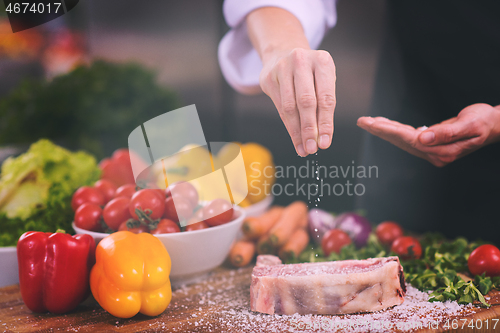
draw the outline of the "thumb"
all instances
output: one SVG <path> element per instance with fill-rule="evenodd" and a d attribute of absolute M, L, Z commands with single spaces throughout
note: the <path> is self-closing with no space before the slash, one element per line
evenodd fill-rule
<path fill-rule="evenodd" d="M 474 135 L 473 128 L 466 120 L 457 119 L 455 122 L 449 123 L 443 123 L 432 126 L 426 130 L 421 133 L 418 138 L 419 142 L 425 145 L 433 146 L 447 144 L 477 136 L 478 135 Z"/>

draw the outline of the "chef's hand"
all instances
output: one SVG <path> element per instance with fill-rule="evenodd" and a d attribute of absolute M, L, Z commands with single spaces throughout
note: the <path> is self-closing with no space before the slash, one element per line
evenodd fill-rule
<path fill-rule="evenodd" d="M 249 37 L 260 56 L 263 64 L 263 68 L 260 74 L 260 85 L 262 89 L 273 101 L 299 155 L 304 156 L 315 153 L 318 148 L 325 149 L 329 147 L 333 136 L 334 126 L 333 117 L 336 103 L 335 94 L 335 67 L 332 57 L 328 52 L 320 50 L 311 50 L 300 21 L 292 14 L 286 10 L 275 7 L 263 7 L 255 10 L 248 15 L 246 20 Z"/>
<path fill-rule="evenodd" d="M 396 122 L 383 117 L 362 117 L 358 119 L 358 126 L 410 153 L 426 160 L 438 167 L 442 167 L 484 146 L 494 142 L 500 141 L 500 105 L 495 107 L 485 104 L 475 104 L 465 108 L 455 117 L 444 121 L 428 128 L 424 127 L 416 128 Z"/>
<path fill-rule="evenodd" d="M 298 154 L 302 156 L 315 153 L 318 148 L 325 149 L 330 146 L 334 129 L 333 117 L 336 103 L 335 94 L 335 66 L 331 56 L 327 51 L 322 51 L 296 48 L 291 51 L 265 63 L 260 75 L 260 84 L 262 89 L 273 101 L 286 127 Z"/>

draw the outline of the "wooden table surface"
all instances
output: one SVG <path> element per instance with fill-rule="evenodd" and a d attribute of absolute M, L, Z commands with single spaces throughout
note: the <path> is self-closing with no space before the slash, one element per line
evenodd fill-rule
<path fill-rule="evenodd" d="M 215 270 L 201 283 L 174 289 L 172 302 L 164 313 L 156 318 L 138 315 L 130 319 L 120 319 L 112 316 L 105 311 L 91 298 L 82 304 L 74 311 L 65 315 L 35 314 L 26 308 L 21 298 L 18 284 L 0 289 L 0 332 L 48 332 L 59 331 L 82 332 L 273 332 L 307 332 L 303 329 L 294 329 L 292 322 L 294 317 L 286 316 L 274 316 L 254 313 L 249 310 L 249 294 L 250 278 L 252 267 L 233 269 L 221 266 Z M 490 293 L 490 303 L 495 305 L 488 309 L 475 308 L 464 316 L 458 317 L 450 317 L 450 319 L 466 319 L 468 324 L 474 319 L 475 329 L 465 327 L 448 331 L 453 332 L 500 332 L 500 322 L 493 331 L 494 320 L 500 318 L 500 291 Z M 438 332 L 447 331 L 442 325 L 438 329 L 418 330 L 418 332 Z M 481 321 L 482 329 L 477 329 L 477 321 Z M 313 332 L 327 332 L 317 327 Z"/>

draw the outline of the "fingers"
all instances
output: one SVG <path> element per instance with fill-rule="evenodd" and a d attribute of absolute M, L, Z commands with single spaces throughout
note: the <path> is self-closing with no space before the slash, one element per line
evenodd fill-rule
<path fill-rule="evenodd" d="M 404 125 L 396 122 L 390 121 L 374 121 L 371 125 L 366 128 L 369 132 L 382 138 L 394 144 L 399 144 L 404 142 L 405 144 L 412 145 L 415 137 L 416 130 L 410 126 Z"/>
<path fill-rule="evenodd" d="M 319 148 L 324 149 L 328 148 L 330 146 L 334 130 L 334 112 L 336 104 L 335 82 L 336 78 L 334 63 L 332 58 L 329 53 L 325 52 L 320 56 L 318 58 L 318 63 L 314 69 L 314 76 L 316 89 L 317 103 L 318 141 Z"/>
<path fill-rule="evenodd" d="M 280 116 L 286 127 L 298 155 L 303 157 L 307 155 L 302 141 L 300 127 L 300 120 L 295 98 L 295 94 L 294 81 L 291 68 L 286 68 L 278 71 L 278 79 L 279 99 L 280 103 L 277 106 Z"/>
<path fill-rule="evenodd" d="M 472 138 L 480 135 L 475 130 L 474 126 L 471 126 L 470 119 L 464 118 L 462 119 L 458 118 L 454 118 L 455 121 L 450 120 L 430 127 L 419 135 L 419 142 L 424 145 L 431 146 L 443 145 Z"/>
<path fill-rule="evenodd" d="M 309 61 L 303 58 L 304 55 L 300 53 L 296 53 L 293 60 L 294 76 L 294 84 L 296 100 L 296 103 L 300 117 L 300 123 L 302 142 L 307 154 L 314 154 L 317 150 L 317 145 L 318 133 L 316 112 L 317 108 L 317 102 L 313 75 Z"/>
<path fill-rule="evenodd" d="M 372 117 L 360 117 L 357 122 L 358 126 L 366 130 L 370 133 L 377 136 L 406 151 L 420 158 L 428 159 L 428 156 L 423 152 L 415 148 L 415 144 L 418 132 L 416 129 L 408 125 L 405 125 L 395 121 L 382 117 L 370 118 Z"/>
<path fill-rule="evenodd" d="M 358 126 L 379 137 L 416 156 L 423 158 L 430 162 L 435 166 L 442 167 L 478 149 L 488 143 L 487 139 L 490 131 L 491 124 L 496 122 L 487 116 L 491 114 L 492 107 L 487 105 L 473 105 L 461 111 L 458 116 L 444 121 L 439 124 L 429 127 L 423 126 L 416 129 L 411 126 L 406 125 L 381 117 L 362 117 L 358 119 Z"/>
<path fill-rule="evenodd" d="M 262 89 L 273 101 L 279 112 L 281 118 L 289 133 L 297 153 L 301 156 L 316 153 L 318 148 L 325 149 L 329 147 L 332 141 L 334 126 L 333 118 L 335 105 L 335 69 L 332 57 L 325 51 L 315 51 L 300 49 L 294 49 L 291 53 L 272 64 L 271 69 L 264 68 L 260 76 L 260 81 Z"/>
<path fill-rule="evenodd" d="M 415 128 L 411 126 L 404 124 L 402 124 L 396 121 L 390 120 L 384 117 L 359 117 L 358 120 L 357 125 L 363 128 L 364 127 L 376 126 L 377 128 L 377 125 L 385 123 L 386 124 L 390 124 L 396 127 L 397 128 L 403 128 L 409 130 L 415 130 Z"/>

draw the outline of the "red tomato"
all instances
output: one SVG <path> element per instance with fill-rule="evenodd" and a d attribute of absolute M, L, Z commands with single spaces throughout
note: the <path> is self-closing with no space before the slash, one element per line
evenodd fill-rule
<path fill-rule="evenodd" d="M 391 251 L 396 253 L 402 260 L 415 259 L 419 259 L 422 254 L 422 250 L 421 246 L 419 242 L 416 238 L 409 236 L 405 236 L 397 238 L 393 243 L 391 247 Z M 413 251 L 413 254 L 409 253 Z"/>
<path fill-rule="evenodd" d="M 110 201 L 105 207 L 103 211 L 103 215 L 104 221 L 108 227 L 114 231 L 118 230 L 121 224 L 131 218 L 129 210 L 130 199 L 126 197 L 117 197 Z"/>
<path fill-rule="evenodd" d="M 151 189 L 144 189 L 137 192 L 132 196 L 131 201 L 129 205 L 129 211 L 131 215 L 134 219 L 138 219 L 138 216 L 136 214 L 135 209 L 140 209 L 147 214 L 150 211 L 149 217 L 154 220 L 159 218 L 163 216 L 165 208 L 165 201 L 161 199 L 159 195 L 155 191 Z"/>
<path fill-rule="evenodd" d="M 124 148 L 121 148 L 114 151 L 111 158 L 114 160 L 118 161 L 123 164 L 130 164 L 130 154 L 128 149 Z"/>
<path fill-rule="evenodd" d="M 193 208 L 191 204 L 187 199 L 180 197 L 175 197 L 175 205 L 173 197 L 169 197 L 165 199 L 165 210 L 163 216 L 164 218 L 169 219 L 175 222 L 179 222 L 181 220 L 187 220 L 192 216 L 193 212 Z"/>
<path fill-rule="evenodd" d="M 136 191 L 136 185 L 134 184 L 127 184 L 120 186 L 116 191 L 114 197 L 124 196 L 125 197 L 131 198 Z"/>
<path fill-rule="evenodd" d="M 155 187 L 158 187 L 154 184 L 149 183 L 143 188 L 138 188 L 138 190 L 145 189 L 149 189 L 153 191 L 162 199 L 164 199 L 167 197 L 165 193 L 165 190 L 157 188 Z"/>
<path fill-rule="evenodd" d="M 171 196 L 172 193 L 176 196 L 182 197 L 186 199 L 191 203 L 192 207 L 196 207 L 198 205 L 199 197 L 198 193 L 195 187 L 191 183 L 183 181 L 181 181 L 173 184 L 168 187 L 165 191 L 167 197 Z"/>
<path fill-rule="evenodd" d="M 75 225 L 80 228 L 91 231 L 97 231 L 95 232 L 103 231 L 101 227 L 100 222 L 102 215 L 102 209 L 97 205 L 93 203 L 85 203 L 80 205 L 76 211 L 75 216 Z"/>
<path fill-rule="evenodd" d="M 322 239 L 321 246 L 325 256 L 329 256 L 332 252 L 339 253 L 343 247 L 347 245 L 353 243 L 347 233 L 339 229 L 331 229 L 325 233 Z"/>
<path fill-rule="evenodd" d="M 76 211 L 78 207 L 84 203 L 93 203 L 99 206 L 103 206 L 105 203 L 105 199 L 102 193 L 97 188 L 87 186 L 83 186 L 78 189 L 73 195 L 71 203 L 71 206 L 74 211 Z"/>
<path fill-rule="evenodd" d="M 203 214 L 205 222 L 210 226 L 215 226 L 224 224 L 232 220 L 233 214 L 233 209 L 231 203 L 223 199 L 215 199 L 208 204 L 208 205 L 203 208 Z"/>
<path fill-rule="evenodd" d="M 152 189 L 162 200 L 166 199 L 166 195 L 164 190 L 162 189 Z"/>
<path fill-rule="evenodd" d="M 194 215 L 194 217 L 198 219 L 198 221 L 204 221 L 203 210 L 203 208 L 202 207 L 197 210 L 196 211 Z"/>
<path fill-rule="evenodd" d="M 192 223 L 187 225 L 185 229 L 185 231 L 192 231 L 204 229 L 211 227 L 204 221 L 199 221 L 201 222 Z"/>
<path fill-rule="evenodd" d="M 376 235 L 379 241 L 383 244 L 387 246 L 391 246 L 394 240 L 402 236 L 403 236 L 403 229 L 398 223 L 390 221 L 386 221 L 379 224 L 376 229 Z"/>
<path fill-rule="evenodd" d="M 114 159 L 104 159 L 99 165 L 102 171 L 101 178 L 109 180 L 117 186 L 121 186 L 125 184 L 131 184 L 135 183 L 135 181 L 129 160 L 128 164 L 124 164 Z"/>
<path fill-rule="evenodd" d="M 179 227 L 176 223 L 171 220 L 167 219 L 162 219 L 158 224 L 156 229 L 149 231 L 153 234 L 173 233 L 180 232 L 180 228 Z"/>
<path fill-rule="evenodd" d="M 134 233 L 137 234 L 145 232 L 149 232 L 149 228 L 146 226 L 141 224 L 140 226 L 136 227 L 130 228 L 127 226 L 127 222 L 124 222 L 119 226 L 118 231 L 129 231 Z"/>
<path fill-rule="evenodd" d="M 492 245 L 486 244 L 480 246 L 473 251 L 470 255 L 468 261 L 468 267 L 470 272 L 474 275 L 480 275 L 484 273 L 488 276 L 494 277 L 495 276 L 500 276 L 500 250 L 496 247 Z"/>
<path fill-rule="evenodd" d="M 102 179 L 97 181 L 94 185 L 94 187 L 100 191 L 103 195 L 105 200 L 105 202 L 109 202 L 110 200 L 114 198 L 117 188 L 117 186 L 112 182 L 106 179 Z"/>

